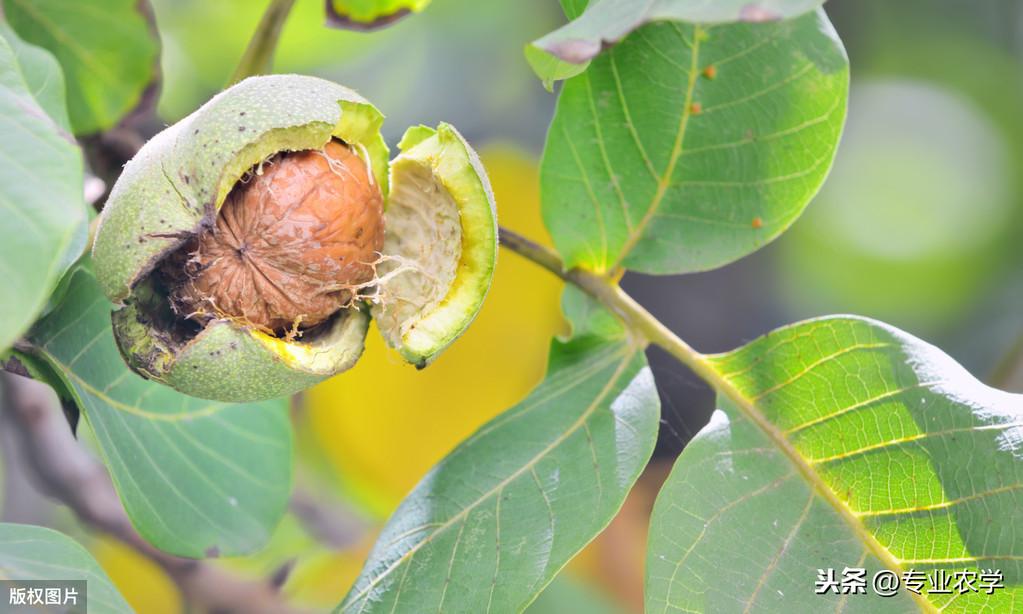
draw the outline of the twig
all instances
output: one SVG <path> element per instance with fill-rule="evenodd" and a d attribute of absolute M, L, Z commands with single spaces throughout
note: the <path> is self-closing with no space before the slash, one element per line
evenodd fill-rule
<path fill-rule="evenodd" d="M 237 67 L 228 82 L 228 87 L 250 76 L 269 73 L 271 69 L 273 57 L 283 26 L 296 0 L 271 0 L 258 25 Z"/>
<path fill-rule="evenodd" d="M 84 524 L 116 538 L 161 567 L 177 584 L 187 601 L 201 612 L 287 613 L 300 611 L 287 603 L 278 591 L 281 579 L 273 578 L 263 581 L 242 578 L 207 562 L 176 557 L 158 550 L 145 541 L 133 528 L 102 465 L 75 441 L 59 408 L 55 393 L 46 385 L 9 372 L 1 372 L 0 378 L 3 388 L 4 407 L 17 431 L 22 453 L 40 491 L 67 505 Z"/>
<path fill-rule="evenodd" d="M 367 534 L 368 530 L 365 522 L 343 503 L 335 500 L 321 490 L 300 484 L 294 487 L 289 505 L 290 511 L 301 523 L 307 532 L 327 547 L 338 551 L 353 547 Z"/>

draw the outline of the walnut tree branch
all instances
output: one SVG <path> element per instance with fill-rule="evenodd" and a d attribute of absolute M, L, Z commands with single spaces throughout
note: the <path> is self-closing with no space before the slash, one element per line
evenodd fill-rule
<path fill-rule="evenodd" d="M 280 582 L 244 579 L 208 562 L 176 557 L 158 550 L 143 539 L 132 526 L 105 469 L 75 440 L 59 407 L 55 393 L 46 385 L 9 372 L 0 372 L 0 382 L 3 388 L 3 405 L 17 431 L 22 453 L 40 491 L 68 506 L 83 523 L 115 538 L 158 565 L 176 582 L 186 600 L 201 612 L 287 613 L 300 611 L 287 603 L 278 591 Z"/>

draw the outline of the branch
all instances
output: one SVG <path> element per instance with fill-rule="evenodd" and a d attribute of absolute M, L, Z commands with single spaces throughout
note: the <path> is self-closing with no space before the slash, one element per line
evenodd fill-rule
<path fill-rule="evenodd" d="M 271 0 L 258 25 L 237 67 L 231 77 L 227 85 L 232 85 L 250 76 L 269 73 L 272 67 L 273 56 L 284 24 L 296 0 Z"/>
<path fill-rule="evenodd" d="M 338 551 L 351 548 L 367 534 L 369 529 L 364 521 L 359 517 L 345 504 L 336 500 L 321 489 L 316 489 L 314 485 L 303 485 L 301 482 L 293 488 L 289 506 L 290 511 L 301 523 L 307 532 L 327 547 Z"/>
<path fill-rule="evenodd" d="M 0 372 L 0 381 L 3 385 L 4 408 L 16 429 L 20 447 L 39 490 L 68 506 L 83 523 L 116 538 L 161 567 L 177 584 L 186 599 L 201 612 L 289 613 L 300 611 L 286 603 L 278 590 L 282 580 L 275 577 L 267 581 L 243 579 L 224 569 L 203 561 L 181 558 L 162 552 L 146 542 L 133 528 L 104 467 L 75 441 L 59 408 L 55 393 L 46 385 L 9 372 Z"/>

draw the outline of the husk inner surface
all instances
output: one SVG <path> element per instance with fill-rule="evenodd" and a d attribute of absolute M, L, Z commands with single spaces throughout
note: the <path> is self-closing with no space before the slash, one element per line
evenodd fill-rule
<path fill-rule="evenodd" d="M 400 347 L 406 334 L 415 327 L 418 321 L 445 298 L 455 279 L 461 257 L 462 231 L 458 205 L 429 165 L 414 159 L 399 157 L 392 165 L 392 189 L 385 215 L 387 224 L 383 252 L 384 256 L 378 270 L 381 280 L 377 299 L 384 308 L 373 310 L 378 328 L 392 347 Z"/>

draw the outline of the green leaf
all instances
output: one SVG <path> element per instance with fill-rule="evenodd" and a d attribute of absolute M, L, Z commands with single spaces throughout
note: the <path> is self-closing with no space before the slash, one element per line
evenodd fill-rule
<path fill-rule="evenodd" d="M 30 92 L 40 106 L 60 127 L 65 132 L 71 133 L 70 122 L 67 111 L 64 76 L 60 66 L 55 57 L 46 50 L 21 40 L 5 21 L 0 21 L 0 35 L 7 41 L 16 57 L 16 62 L 21 68 L 22 75 Z"/>
<path fill-rule="evenodd" d="M 841 608 L 871 612 L 932 611 L 1015 611 L 1023 585 L 1023 461 L 1023 397 L 985 387 L 939 349 L 880 322 L 850 317 L 830 317 L 785 327 L 730 353 L 703 358 L 704 375 L 719 389 L 719 408 L 708 425 L 684 450 L 655 504 L 649 540 L 646 603 L 648 612 L 715 611 L 829 611 Z M 993 593 L 927 594 L 919 598 L 903 588 L 895 598 L 813 593 L 818 569 L 836 568 L 839 580 L 845 567 L 866 568 L 868 585 L 877 570 L 952 571 L 1001 569 L 1006 587 Z"/>
<path fill-rule="evenodd" d="M 400 506 L 381 534 L 365 568 L 339 610 L 346 612 L 447 612 L 520 612 L 536 597 L 566 563 L 611 521 L 652 453 L 659 422 L 659 400 L 642 349 L 619 330 L 612 338 L 587 335 L 566 343 L 554 342 L 547 378 L 525 400 L 488 423 L 434 467 Z"/>
<path fill-rule="evenodd" d="M 35 351 L 62 376 L 95 433 L 102 454 L 124 506 L 138 531 L 155 546 L 177 555 L 195 557 L 249 553 L 263 546 L 285 510 L 290 492 L 291 470 L 291 430 L 285 402 L 279 401 L 242 405 L 209 402 L 186 396 L 160 384 L 147 381 L 132 373 L 121 359 L 111 332 L 109 304 L 88 268 L 76 269 L 61 305 L 34 328 L 29 336 Z"/>
<path fill-rule="evenodd" d="M 569 20 L 574 20 L 581 16 L 586 9 L 588 5 L 589 0 L 561 0 L 559 2 L 564 13 Z"/>
<path fill-rule="evenodd" d="M 714 0 L 710 3 L 706 0 L 660 0 L 655 2 L 649 16 L 659 19 L 674 19 L 699 23 L 746 22 L 759 22 L 779 20 L 800 16 L 823 5 L 826 0 Z M 635 4 L 637 0 L 627 0 Z"/>
<path fill-rule="evenodd" d="M 570 325 L 572 338 L 581 339 L 591 337 L 597 340 L 625 338 L 626 330 L 621 321 L 605 309 L 599 303 L 583 292 L 576 285 L 566 284 L 562 297 L 561 306 L 566 319 Z"/>
<path fill-rule="evenodd" d="M 585 71 L 589 64 L 588 60 L 581 62 L 572 62 L 566 61 L 531 44 L 526 44 L 524 54 L 528 63 L 537 75 L 541 78 L 543 85 L 548 92 L 553 92 L 553 84 L 557 81 L 568 79 Z M 587 0 L 561 0 L 561 5 L 568 19 L 576 19 L 583 12 L 586 7 Z"/>
<path fill-rule="evenodd" d="M 371 30 L 387 26 L 407 15 L 414 12 L 419 12 L 429 5 L 431 0 L 326 0 L 327 23 L 331 26 L 344 29 Z"/>
<path fill-rule="evenodd" d="M 554 83 L 558 81 L 567 79 L 577 75 L 586 70 L 589 62 L 577 63 L 566 62 L 531 45 L 527 45 L 524 50 L 525 57 L 534 71 L 541 79 L 544 87 L 548 92 L 552 92 Z"/>
<path fill-rule="evenodd" d="M 0 295 L 0 350 L 6 348 L 28 328 L 46 304 L 48 296 L 71 261 L 85 229 L 86 215 L 83 197 L 83 165 L 81 151 L 59 123 L 58 94 L 44 83 L 60 83 L 60 70 L 43 51 L 22 43 L 6 29 L 0 29 L 0 134 L 5 135 L 0 141 L 0 203 L 5 219 L 0 228 L 0 275 L 4 279 L 5 289 Z M 58 113 L 56 122 L 46 111 Z"/>
<path fill-rule="evenodd" d="M 63 67 L 68 87 L 67 93 L 71 124 L 76 134 L 89 134 L 110 128 L 140 103 L 144 91 L 155 78 L 158 60 L 158 42 L 146 19 L 140 11 L 138 0 L 95 0 L 88 2 L 73 0 L 3 0 L 3 9 L 10 24 L 21 37 L 52 52 Z"/>
<path fill-rule="evenodd" d="M 527 46 L 527 57 L 533 56 L 530 62 L 537 74 L 546 81 L 550 77 L 549 66 L 558 60 L 585 68 L 585 63 L 594 58 L 606 47 L 618 42 L 631 32 L 647 23 L 662 21 L 678 21 L 694 23 L 760 22 L 777 20 L 802 15 L 822 5 L 825 0 L 761 0 L 757 2 L 745 0 L 596 0 L 577 16 L 570 14 L 572 21 Z M 548 61 L 540 61 L 541 56 L 547 56 Z"/>
<path fill-rule="evenodd" d="M 784 231 L 799 215 L 818 190 L 831 166 L 845 117 L 848 88 L 848 61 L 838 38 L 821 10 L 794 20 L 767 24 L 734 24 L 703 27 L 673 23 L 651 24 L 633 33 L 623 43 L 594 60 L 588 71 L 565 83 L 547 139 L 540 175 L 544 219 L 566 264 L 604 272 L 622 267 L 647 273 L 664 274 L 705 270 L 720 266 L 755 251 Z"/>
<path fill-rule="evenodd" d="M 34 354 L 17 350 L 11 350 L 9 360 L 17 361 L 17 363 L 8 365 L 15 368 L 15 373 L 20 373 L 19 366 L 25 370 L 28 376 L 35 380 L 51 387 L 62 404 L 69 403 L 77 410 L 74 394 L 68 389 L 64 379 L 54 370 L 50 363 Z M 72 433 L 76 433 L 76 424 L 71 424 Z"/>
<path fill-rule="evenodd" d="M 89 611 L 108 613 L 133 613 L 131 608 L 93 557 L 79 544 L 67 536 L 48 528 L 22 524 L 0 523 L 0 578 L 21 580 L 83 580 L 87 582 Z"/>

